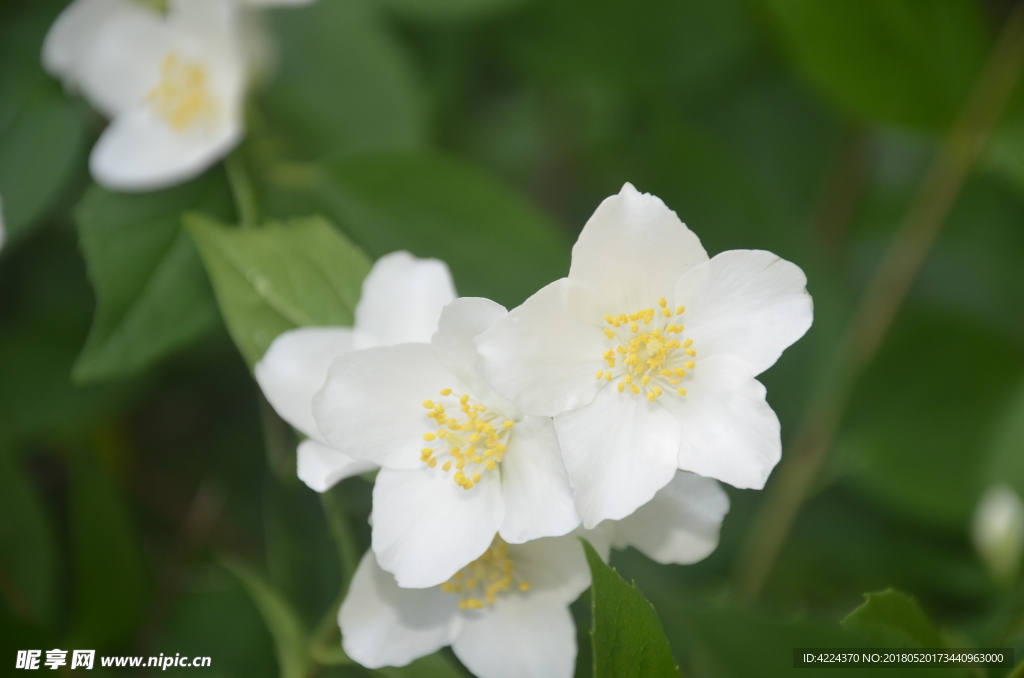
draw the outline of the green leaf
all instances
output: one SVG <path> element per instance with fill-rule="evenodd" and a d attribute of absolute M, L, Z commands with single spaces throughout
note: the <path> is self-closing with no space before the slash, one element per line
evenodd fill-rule
<path fill-rule="evenodd" d="M 979 4 L 970 0 L 833 0 L 827 3 L 816 0 L 764 0 L 800 70 L 838 105 L 858 117 L 905 125 L 935 127 L 948 125 L 962 105 L 983 62 L 989 42 Z"/>
<path fill-rule="evenodd" d="M 313 217 L 247 230 L 226 228 L 200 215 L 190 214 L 185 217 L 186 226 L 197 244 L 213 285 L 219 305 L 233 339 L 250 366 L 260 359 L 273 339 L 283 332 L 297 327 L 351 325 L 362 282 L 370 267 L 370 261 L 323 218 Z"/>
<path fill-rule="evenodd" d="M 509 189 L 469 166 L 436 155 L 379 153 L 332 163 L 311 190 L 316 206 L 337 220 L 360 246 L 375 257 L 404 248 L 417 255 L 441 258 L 451 267 L 460 295 L 487 297 L 508 306 L 519 304 L 545 284 L 568 274 L 569 244 L 552 220 Z"/>
<path fill-rule="evenodd" d="M 307 674 L 307 657 L 305 632 L 297 614 L 285 600 L 255 571 L 241 563 L 232 561 L 223 563 L 241 582 L 258 609 L 274 641 L 281 678 L 305 678 Z"/>
<path fill-rule="evenodd" d="M 421 20 L 436 21 L 457 21 L 487 16 L 525 4 L 526 0 L 378 0 L 382 6 L 404 17 Z"/>
<path fill-rule="evenodd" d="M 132 637 L 148 598 L 149 580 L 143 561 L 140 546 L 126 505 L 116 487 L 91 450 L 81 448 L 70 454 L 71 486 L 70 518 L 74 556 L 76 620 L 73 647 L 120 645 Z"/>
<path fill-rule="evenodd" d="M 932 623 L 913 598 L 899 591 L 889 589 L 884 591 L 866 594 L 864 603 L 844 619 L 842 623 L 844 629 L 858 634 L 865 639 L 884 647 L 944 648 L 946 644 Z"/>
<path fill-rule="evenodd" d="M 594 672 L 595 678 L 639 678 L 678 677 L 680 673 L 656 611 L 635 585 L 628 585 L 616 571 L 604 563 L 600 556 L 586 540 L 581 539 L 592 577 L 592 593 Z"/>
<path fill-rule="evenodd" d="M 1024 382 L 1015 390 L 1003 415 L 997 422 L 989 465 L 985 470 L 984 479 L 985 484 L 1008 483 L 1024 498 Z"/>
<path fill-rule="evenodd" d="M 22 3 L 18 10 L 7 10 L 0 22 L 0 195 L 3 201 L 3 214 L 9 235 L 16 237 L 40 218 L 73 174 L 83 153 L 86 139 L 85 109 L 81 102 L 66 100 L 59 85 L 43 72 L 39 63 L 42 39 L 59 6 L 54 2 Z"/>
<path fill-rule="evenodd" d="M 0 568 L 18 600 L 9 602 L 18 613 L 27 612 L 30 616 L 25 621 L 41 622 L 47 620 L 54 600 L 57 570 L 56 565 L 56 542 L 53 528 L 36 493 L 13 451 L 0 443 Z"/>
<path fill-rule="evenodd" d="M 278 12 L 272 15 L 272 25 L 280 44 L 280 63 L 276 77 L 264 97 L 266 109 L 277 129 L 284 129 L 288 138 L 306 158 L 318 158 L 333 154 L 374 149 L 412 148 L 423 145 L 426 135 L 424 107 L 408 57 L 366 2 L 320 2 L 307 7 Z"/>
<path fill-rule="evenodd" d="M 404 667 L 383 667 L 375 671 L 387 678 L 464 678 L 467 674 L 444 655 L 438 653 L 417 660 Z"/>
<path fill-rule="evenodd" d="M 112 193 L 97 186 L 90 187 L 76 211 L 80 242 L 97 299 L 96 314 L 87 342 L 74 366 L 73 377 L 79 384 L 137 372 L 211 329 L 216 324 L 217 310 L 193 242 L 181 227 L 181 214 L 187 210 L 198 210 L 220 219 L 229 219 L 232 212 L 230 194 L 222 175 L 218 172 L 166 191 L 136 195 Z"/>

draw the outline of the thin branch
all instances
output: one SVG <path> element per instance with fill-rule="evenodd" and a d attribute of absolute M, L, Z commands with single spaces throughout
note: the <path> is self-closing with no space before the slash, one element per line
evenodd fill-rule
<path fill-rule="evenodd" d="M 751 602 L 759 597 L 838 430 L 855 383 L 867 365 L 873 360 L 949 213 L 1003 113 L 1024 65 L 1024 5 L 1018 5 L 1006 22 L 969 99 L 939 151 L 904 222 L 897 231 L 866 290 L 820 386 L 783 461 L 775 473 L 741 551 L 734 574 L 734 587 L 740 598 Z"/>

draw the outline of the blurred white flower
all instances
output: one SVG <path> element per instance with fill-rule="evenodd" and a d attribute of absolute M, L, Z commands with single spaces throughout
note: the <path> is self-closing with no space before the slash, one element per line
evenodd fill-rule
<path fill-rule="evenodd" d="M 730 507 L 729 498 L 716 480 L 677 470 L 674 479 L 655 494 L 653 499 L 622 520 L 602 522 L 595 530 L 602 531 L 612 547 L 620 549 L 632 546 L 656 562 L 663 564 L 693 564 L 709 556 L 718 547 L 721 525 Z"/>
<path fill-rule="evenodd" d="M 353 459 L 327 444 L 317 428 L 312 413 L 312 398 L 323 385 L 333 359 L 355 349 L 412 342 L 428 343 L 436 329 L 442 308 L 457 297 L 450 273 L 444 262 L 434 259 L 419 259 L 406 252 L 395 252 L 379 258 L 363 282 L 361 298 L 356 307 L 354 327 L 312 327 L 293 330 L 278 336 L 255 367 L 255 377 L 268 401 L 283 419 L 309 438 L 298 447 L 298 477 L 315 491 L 323 492 L 345 478 L 377 468 L 375 464 Z"/>
<path fill-rule="evenodd" d="M 339 615 L 343 646 L 350 658 L 368 668 L 403 665 L 450 645 L 461 662 L 478 678 L 570 678 L 574 673 L 577 648 L 575 625 L 567 606 L 591 584 L 589 570 L 580 544 L 572 537 L 545 538 L 519 545 L 507 544 L 498 536 L 484 554 L 440 586 L 422 589 L 399 588 L 393 577 L 378 566 L 372 551 L 366 553 L 357 569 Z M 608 547 L 594 541 L 595 548 L 606 555 Z"/>
<path fill-rule="evenodd" d="M 605 200 L 585 226 L 574 248 L 569 276 L 546 286 L 477 339 L 485 375 L 493 388 L 529 414 L 553 416 L 577 509 L 587 529 L 607 519 L 622 519 L 647 502 L 682 469 L 744 488 L 761 488 L 781 455 L 779 421 L 765 400 L 765 389 L 754 377 L 775 363 L 782 351 L 805 333 L 812 323 L 812 304 L 801 269 L 769 252 L 745 250 L 723 252 L 710 260 L 696 236 L 658 199 L 626 184 L 620 193 Z"/>
<path fill-rule="evenodd" d="M 445 307 L 430 345 L 412 344 L 361 350 L 334 360 L 323 388 L 314 399 L 313 410 L 317 426 L 328 442 L 350 456 L 382 466 L 373 491 L 372 547 L 378 562 L 404 587 L 420 588 L 438 585 L 489 548 L 496 532 L 508 543 L 520 543 L 543 537 L 565 535 L 579 524 L 551 418 L 527 416 L 491 391 L 481 377 L 474 338 L 507 314 L 503 307 L 486 299 L 461 298 Z"/>
<path fill-rule="evenodd" d="M 125 191 L 157 190 L 193 178 L 230 152 L 244 135 L 242 112 L 252 54 L 266 50 L 249 48 L 243 8 L 304 2 L 241 0 L 170 0 L 166 14 L 131 0 L 75 0 L 56 20 L 45 38 L 41 60 L 47 71 L 63 80 L 67 88 L 77 91 L 111 121 L 90 154 L 90 169 L 95 180 L 109 189 Z"/>
<path fill-rule="evenodd" d="M 1001 583 L 1009 585 L 1015 581 L 1019 573 L 1024 555 L 1024 506 L 1015 490 L 1007 484 L 998 484 L 989 488 L 984 494 L 975 511 L 972 529 L 972 535 L 975 546 L 982 559 L 995 579 Z"/>

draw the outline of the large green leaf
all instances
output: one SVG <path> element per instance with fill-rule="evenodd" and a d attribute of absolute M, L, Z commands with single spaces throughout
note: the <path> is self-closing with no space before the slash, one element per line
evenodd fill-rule
<path fill-rule="evenodd" d="M 72 646 L 83 647 L 119 645 L 131 638 L 147 602 L 150 581 L 143 561 L 139 542 L 126 505 L 116 487 L 91 450 L 82 447 L 70 454 L 71 484 L 70 519 L 74 557 L 76 620 Z"/>
<path fill-rule="evenodd" d="M 18 613 L 28 613 L 29 619 L 38 623 L 48 619 L 56 591 L 56 542 L 53 528 L 36 493 L 13 451 L 0 441 L 0 569 L 18 600 L 8 601 Z M 0 594 L 7 593 L 6 589 L 0 589 Z"/>
<path fill-rule="evenodd" d="M 866 594 L 864 603 L 843 620 L 843 627 L 878 646 L 893 647 L 940 648 L 947 646 L 938 631 L 913 598 L 899 591 L 891 589 L 884 591 Z"/>
<path fill-rule="evenodd" d="M 369 4 L 358 2 L 320 2 L 308 7 L 278 12 L 272 16 L 273 27 L 280 44 L 281 61 L 275 78 L 264 97 L 267 111 L 271 118 L 303 155 L 310 158 L 360 150 L 409 148 L 422 145 L 426 135 L 424 108 L 408 58 Z"/>
<path fill-rule="evenodd" d="M 181 227 L 181 216 L 185 210 L 196 210 L 226 221 L 232 213 L 230 192 L 221 173 L 216 172 L 200 179 L 168 190 L 145 194 L 117 194 L 93 185 L 76 210 L 81 246 L 97 298 L 95 319 L 87 341 L 75 365 L 73 375 L 77 382 L 88 382 L 136 372 L 209 330 L 216 322 L 217 311 L 194 244 Z"/>
<path fill-rule="evenodd" d="M 677 677 L 680 675 L 656 611 L 635 585 L 628 585 L 617 572 L 606 564 L 588 542 L 581 539 L 592 576 L 592 593 L 594 678 L 642 678 Z"/>
<path fill-rule="evenodd" d="M 308 658 L 305 632 L 297 614 L 285 600 L 256 572 L 239 562 L 225 562 L 226 567 L 240 580 L 259 611 L 274 641 L 281 678 L 306 678 Z"/>
<path fill-rule="evenodd" d="M 514 193 L 472 167 L 434 155 L 379 153 L 331 163 L 311 192 L 318 207 L 337 220 L 373 257 L 406 248 L 417 255 L 437 257 L 449 263 L 461 295 L 484 296 L 507 305 L 519 304 L 542 286 L 568 273 L 569 251 L 567 240 L 550 219 Z"/>
<path fill-rule="evenodd" d="M 254 230 L 233 229 L 222 226 L 201 215 L 191 214 L 185 217 L 186 225 L 198 245 L 228 328 L 240 351 L 250 366 L 260 359 L 274 338 L 285 331 L 298 327 L 351 325 L 362 282 L 371 267 L 366 256 L 323 219 L 315 217 L 268 225 Z"/>
<path fill-rule="evenodd" d="M 442 654 L 434 654 L 417 660 L 404 667 L 383 667 L 376 672 L 387 678 L 464 678 L 467 674 Z"/>
<path fill-rule="evenodd" d="M 375 0 L 386 8 L 402 16 L 415 19 L 435 21 L 451 21 L 471 19 L 490 15 L 525 3 L 528 0 Z"/>
<path fill-rule="evenodd" d="M 979 3 L 968 0 L 853 0 L 764 0 L 797 64 L 807 77 L 837 104 L 857 117 L 915 126 L 941 126 L 949 123 L 961 106 L 984 59 L 989 41 Z"/>
<path fill-rule="evenodd" d="M 43 72 L 39 64 L 39 56 L 43 37 L 59 6 L 58 2 L 21 3 L 18 9 L 7 9 L 0 20 L 0 196 L 3 200 L 3 214 L 9 234 L 15 237 L 43 214 L 71 176 L 83 153 L 86 139 L 85 109 L 81 102 L 66 100 L 59 85 Z"/>

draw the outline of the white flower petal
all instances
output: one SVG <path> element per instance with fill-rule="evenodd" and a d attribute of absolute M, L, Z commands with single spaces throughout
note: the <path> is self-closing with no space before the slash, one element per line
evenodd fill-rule
<path fill-rule="evenodd" d="M 575 536 L 544 538 L 520 544 L 509 544 L 508 555 L 513 560 L 515 577 L 530 584 L 529 593 L 552 596 L 563 605 L 567 605 L 577 599 L 581 593 L 590 586 L 591 576 L 582 546 Z M 605 561 L 608 555 L 608 546 L 599 540 L 592 544 Z"/>
<path fill-rule="evenodd" d="M 698 359 L 696 368 L 688 374 L 687 397 L 662 397 L 658 401 L 675 416 L 682 428 L 682 438 L 678 460 L 678 468 L 728 483 L 738 488 L 761 489 L 781 456 L 780 424 L 776 415 L 766 401 L 764 386 L 754 378 L 748 366 L 736 358 L 725 356 Z"/>
<path fill-rule="evenodd" d="M 478 337 L 476 343 L 482 359 L 481 364 L 485 377 L 496 392 L 508 399 L 526 413 L 541 416 L 552 416 L 584 406 L 591 402 L 603 384 L 595 378 L 595 373 L 605 365 L 602 355 L 607 348 L 607 339 L 599 328 L 579 321 L 567 311 L 565 301 L 566 279 L 561 279 L 543 288 L 491 328 Z"/>
<path fill-rule="evenodd" d="M 361 560 L 339 613 L 343 647 L 348 656 L 363 666 L 372 669 L 388 666 L 403 666 L 418 658 L 431 654 L 455 641 L 462 628 L 462 618 L 458 611 L 458 597 L 442 592 L 439 588 L 423 589 L 400 589 L 393 577 L 378 566 L 371 550 Z"/>
<path fill-rule="evenodd" d="M 395 471 L 384 469 L 378 474 L 373 493 L 373 508 L 372 545 L 380 566 L 394 575 L 402 587 L 420 588 L 439 585 L 486 551 L 491 544 L 504 516 L 504 509 L 498 473 L 486 473 L 472 489 L 466 490 L 455 483 L 451 476 L 440 470 L 425 468 L 414 471 Z"/>
<path fill-rule="evenodd" d="M 355 327 L 357 334 L 357 348 L 392 345 L 409 342 L 429 342 L 437 326 L 443 307 L 455 299 L 456 294 L 449 270 L 445 263 L 436 259 L 419 259 L 401 250 L 381 257 L 363 282 L 362 295 L 355 312 Z"/>
<path fill-rule="evenodd" d="M 237 113 L 219 119 L 210 127 L 179 133 L 148 109 L 141 108 L 118 115 L 101 136 L 90 155 L 89 164 L 92 177 L 101 185 L 111 190 L 131 192 L 156 190 L 174 185 L 195 177 L 229 153 L 242 138 L 244 131 Z"/>
<path fill-rule="evenodd" d="M 641 507 L 631 515 L 614 524 L 615 547 L 620 548 L 632 546 L 659 563 L 692 564 L 705 558 L 713 552 L 718 544 L 721 525 L 730 505 L 728 496 L 715 480 L 680 471 L 671 482 L 657 493 L 652 501 Z"/>
<path fill-rule="evenodd" d="M 451 648 L 459 659 L 477 678 L 571 678 L 574 672 L 577 649 L 575 627 L 570 611 L 556 600 L 543 596 L 513 594 L 501 597 L 495 606 L 467 617 L 464 629 Z"/>
<path fill-rule="evenodd" d="M 431 339 L 431 343 L 440 361 L 447 367 L 462 378 L 465 383 L 474 385 L 478 390 L 482 383 L 480 376 L 480 357 L 475 344 L 475 338 L 484 331 L 492 327 L 508 313 L 503 306 L 487 299 L 465 297 L 453 301 L 443 308 L 437 330 Z"/>
<path fill-rule="evenodd" d="M 326 445 L 310 440 L 305 440 L 299 444 L 297 451 L 297 477 L 314 491 L 325 492 L 342 480 L 378 468 L 374 464 L 354 459 Z"/>
<path fill-rule="evenodd" d="M 735 250 L 720 253 L 709 261 L 694 268 L 681 278 L 675 288 L 675 302 L 687 308 L 684 317 L 687 338 L 692 338 L 700 356 L 732 355 L 746 362 L 755 376 L 776 362 L 783 350 L 802 337 L 811 325 L 813 318 L 813 302 L 806 290 L 806 277 L 799 267 L 769 252 L 754 250 Z"/>
<path fill-rule="evenodd" d="M 574 489 L 575 504 L 585 528 L 589 529 L 607 519 L 621 519 L 652 499 L 657 491 L 671 481 L 676 470 L 681 433 L 678 421 L 656 402 L 652 403 L 641 395 L 618 392 L 613 386 L 602 390 L 591 404 L 582 409 L 564 413 L 555 418 L 555 425 L 571 485 Z"/>
<path fill-rule="evenodd" d="M 282 334 L 273 341 L 263 357 L 254 367 L 255 377 L 266 398 L 283 419 L 307 436 L 317 440 L 323 440 L 316 426 L 312 412 L 312 401 L 314 396 L 322 387 L 334 358 L 353 350 L 352 329 L 336 327 L 309 327 L 289 331 Z"/>
<path fill-rule="evenodd" d="M 314 397 L 313 410 L 318 429 L 330 445 L 354 458 L 369 461 L 386 468 L 416 470 L 423 468 L 420 452 L 424 445 L 423 434 L 437 429 L 437 423 L 428 418 L 422 402 L 437 397 L 441 388 L 460 388 L 458 379 L 439 362 L 429 344 L 403 344 L 396 346 L 372 348 L 351 352 L 334 360 L 322 390 Z"/>
<path fill-rule="evenodd" d="M 707 255 L 699 240 L 659 198 L 639 192 L 628 182 L 619 194 L 604 200 L 584 227 L 573 249 L 569 279 L 585 284 L 606 301 L 608 308 L 603 313 L 631 313 L 654 306 L 658 299 L 670 295 L 677 279 L 693 266 L 707 260 Z"/>
<path fill-rule="evenodd" d="M 102 27 L 119 14 L 134 15 L 154 15 L 139 4 L 130 0 L 76 0 L 65 8 L 50 27 L 44 40 L 41 58 L 44 69 L 52 75 L 61 78 L 67 87 L 76 88 L 81 66 L 93 47 Z"/>
<path fill-rule="evenodd" d="M 521 543 L 539 538 L 564 535 L 576 528 L 581 523 L 573 505 L 573 497 L 552 420 L 545 417 L 527 417 L 515 425 L 510 433 L 510 441 L 501 466 L 502 489 L 506 510 L 500 534 L 509 543 Z"/>

